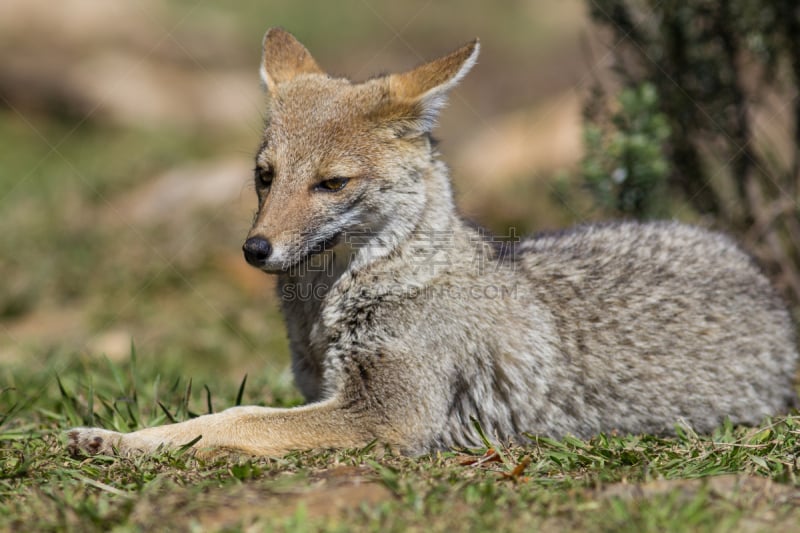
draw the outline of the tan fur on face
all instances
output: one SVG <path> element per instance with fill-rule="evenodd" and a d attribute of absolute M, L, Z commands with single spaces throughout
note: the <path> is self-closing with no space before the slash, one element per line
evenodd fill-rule
<path fill-rule="evenodd" d="M 322 75 L 307 75 L 276 86 L 271 92 L 263 148 L 257 156 L 257 164 L 271 166 L 276 174 L 270 191 L 262 193 L 259 211 L 250 236 L 258 235 L 269 240 L 277 251 L 300 249 L 305 241 L 312 238 L 329 217 L 335 216 L 337 207 L 349 201 L 368 186 L 365 181 L 383 177 L 376 172 L 383 154 L 375 145 L 391 141 L 389 132 L 372 121 L 368 114 L 384 96 L 384 85 L 377 82 L 362 85 L 352 85 L 346 80 L 332 79 Z M 318 192 L 313 189 L 321 180 L 342 177 L 351 179 L 343 191 L 335 193 Z"/>
<path fill-rule="evenodd" d="M 313 237 L 325 237 L 326 218 L 357 195 L 367 196 L 370 189 L 395 185 L 409 174 L 408 161 L 428 159 L 429 145 L 426 139 L 419 139 L 430 131 L 447 92 L 473 65 L 479 49 L 477 40 L 445 56 L 406 72 L 373 79 L 357 84 L 325 75 L 305 48 L 283 30 L 271 30 L 266 34 L 262 71 L 265 75 L 269 96 L 265 134 L 257 164 L 274 169 L 275 177 L 270 191 L 260 194 L 259 213 L 248 237 L 263 237 L 273 245 L 273 261 L 264 266 L 271 272 L 296 261 Z M 372 209 L 372 216 L 361 216 L 344 229 L 378 231 L 384 222 L 379 209 Z M 334 194 L 319 194 L 313 187 L 323 179 L 342 177 L 351 179 L 344 191 Z M 367 180 L 386 181 L 384 185 L 368 184 Z"/>

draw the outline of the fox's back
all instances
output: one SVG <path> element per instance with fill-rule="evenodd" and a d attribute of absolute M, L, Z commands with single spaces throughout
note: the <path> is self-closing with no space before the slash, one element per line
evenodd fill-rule
<path fill-rule="evenodd" d="M 580 227 L 564 233 L 524 241 L 517 249 L 516 264 L 539 301 L 552 315 L 556 338 L 584 395 L 583 401 L 600 427 L 664 432 L 663 421 L 683 417 L 699 430 L 709 430 L 720 422 L 719 413 L 726 413 L 735 422 L 755 423 L 765 416 L 779 412 L 795 401 L 792 382 L 797 356 L 792 323 L 784 304 L 750 257 L 725 236 L 677 223 L 619 224 Z"/>

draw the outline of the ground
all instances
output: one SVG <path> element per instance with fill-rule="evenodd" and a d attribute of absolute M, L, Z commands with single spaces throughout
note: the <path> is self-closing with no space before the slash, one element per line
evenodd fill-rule
<path fill-rule="evenodd" d="M 184 378 L 173 371 L 160 373 L 156 366 L 138 364 L 136 355 L 123 362 L 88 360 L 60 375 L 51 388 L 52 373 L 17 371 L 15 381 L 1 391 L 5 415 L 0 424 L 0 530 L 137 530 L 312 531 L 445 531 L 462 530 L 515 531 L 531 528 L 600 531 L 767 531 L 800 531 L 800 416 L 778 417 L 755 429 L 724 426 L 708 437 L 681 430 L 677 437 L 601 435 L 587 441 L 568 438 L 558 441 L 532 436 L 526 445 L 508 447 L 484 435 L 484 447 L 467 450 L 449 450 L 418 457 L 400 456 L 374 442 L 364 449 L 295 453 L 281 458 L 254 458 L 230 455 L 200 460 L 184 449 L 145 457 L 71 457 L 65 453 L 63 429 L 74 425 L 97 424 L 122 431 L 270 397 L 272 404 L 294 405 L 298 396 L 281 378 L 251 378 L 221 386 Z"/>

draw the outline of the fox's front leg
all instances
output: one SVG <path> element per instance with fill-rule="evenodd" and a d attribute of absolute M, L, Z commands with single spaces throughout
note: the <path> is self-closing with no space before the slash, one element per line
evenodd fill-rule
<path fill-rule="evenodd" d="M 123 455 L 152 452 L 160 447 L 176 448 L 200 437 L 192 446 L 201 452 L 233 451 L 254 455 L 282 455 L 290 451 L 328 447 L 361 447 L 376 437 L 369 421 L 347 409 L 342 408 L 340 401 L 335 399 L 296 408 L 282 409 L 251 406 L 231 408 L 220 413 L 201 416 L 184 422 L 144 429 L 130 433 L 122 433 L 96 428 L 76 428 L 69 431 L 69 451 L 74 454 L 113 454 L 114 450 Z"/>

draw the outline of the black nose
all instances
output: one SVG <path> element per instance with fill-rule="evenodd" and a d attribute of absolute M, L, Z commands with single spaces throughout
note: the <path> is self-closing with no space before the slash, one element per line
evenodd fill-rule
<path fill-rule="evenodd" d="M 245 242 L 243 246 L 244 257 L 248 263 L 254 266 L 261 266 L 269 256 L 271 252 L 271 247 L 270 242 L 261 237 L 250 237 Z"/>

